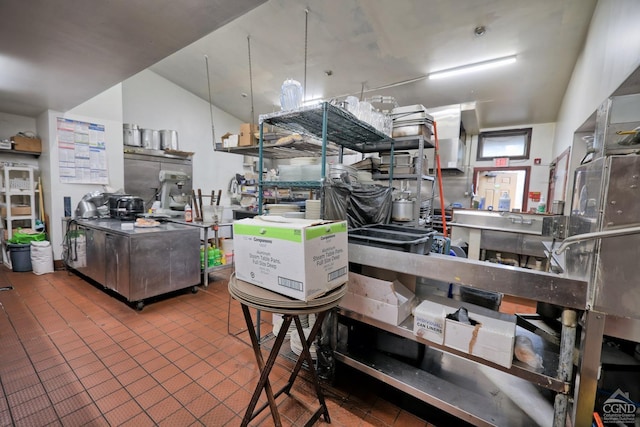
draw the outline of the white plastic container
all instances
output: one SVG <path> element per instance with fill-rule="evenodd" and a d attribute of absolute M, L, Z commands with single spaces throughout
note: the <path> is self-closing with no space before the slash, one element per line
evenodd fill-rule
<path fill-rule="evenodd" d="M 504 191 L 499 199 L 498 204 L 498 211 L 510 211 L 511 208 L 510 203 L 511 205 L 511 200 L 509 195 L 508 192 Z"/>
<path fill-rule="evenodd" d="M 544 196 L 541 196 L 537 208 L 537 213 L 545 213 L 546 211 L 546 201 Z"/>

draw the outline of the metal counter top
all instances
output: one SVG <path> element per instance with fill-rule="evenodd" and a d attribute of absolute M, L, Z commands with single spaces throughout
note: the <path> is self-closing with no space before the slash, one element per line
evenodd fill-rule
<path fill-rule="evenodd" d="M 127 236 L 134 237 L 137 235 L 147 235 L 151 233 L 168 233 L 179 232 L 190 229 L 190 226 L 185 225 L 173 222 L 161 222 L 159 226 L 155 227 L 136 227 L 134 221 L 122 221 L 118 219 L 104 218 L 97 219 L 80 219 L 74 220 L 81 226 L 88 227 Z M 122 229 L 123 223 L 133 227 L 133 229 Z"/>
<path fill-rule="evenodd" d="M 348 244 L 349 262 L 373 266 L 394 271 L 399 271 L 413 275 L 510 295 L 559 305 L 570 308 L 585 309 L 587 302 L 587 282 L 579 279 L 561 275 L 492 263 L 436 254 L 421 255 L 355 244 Z"/>

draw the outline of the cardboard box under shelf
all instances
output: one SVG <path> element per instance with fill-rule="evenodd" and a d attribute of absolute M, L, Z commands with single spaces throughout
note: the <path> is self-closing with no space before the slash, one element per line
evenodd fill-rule
<path fill-rule="evenodd" d="M 516 317 L 491 310 L 464 302 L 432 296 L 428 300 L 422 301 L 414 311 L 414 334 L 425 339 L 490 361 L 502 366 L 510 368 L 512 364 L 516 325 Z M 467 324 L 445 317 L 457 311 L 461 307 L 465 307 L 471 320 L 477 322 L 476 326 Z"/>
<path fill-rule="evenodd" d="M 341 301 L 339 305 L 344 308 L 383 322 L 395 325 L 401 324 L 410 314 L 415 301 L 415 295 L 401 283 L 397 280 L 389 281 L 379 279 L 350 272 L 347 292 Z"/>
<path fill-rule="evenodd" d="M 13 136 L 9 139 L 14 142 L 13 149 L 17 151 L 23 151 L 37 153 L 41 153 L 42 149 L 41 140 L 38 138 L 30 138 L 19 136 Z"/>
<path fill-rule="evenodd" d="M 12 205 L 11 208 L 11 212 L 10 210 L 12 216 L 21 216 L 30 215 L 31 213 L 31 207 L 27 205 Z M 3 206 L 0 210 L 0 214 L 3 218 L 7 216 L 7 210 L 6 206 Z"/>

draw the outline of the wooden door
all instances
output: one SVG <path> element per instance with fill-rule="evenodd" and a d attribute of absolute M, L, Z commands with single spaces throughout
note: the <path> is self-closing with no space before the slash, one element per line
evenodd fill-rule
<path fill-rule="evenodd" d="M 499 198 L 505 190 L 511 199 L 510 211 L 512 209 L 516 200 L 517 181 L 518 174 L 514 172 L 503 172 L 491 171 L 489 172 L 482 173 L 478 176 L 477 189 L 478 196 L 485 199 L 485 210 L 490 206 L 492 206 L 494 210 L 497 210 Z"/>

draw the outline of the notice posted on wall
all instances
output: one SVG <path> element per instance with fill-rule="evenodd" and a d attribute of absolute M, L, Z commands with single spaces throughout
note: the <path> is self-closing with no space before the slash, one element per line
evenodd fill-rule
<path fill-rule="evenodd" d="M 108 175 L 104 125 L 83 122 L 59 117 L 57 121 L 57 133 L 59 164 L 60 182 L 65 183 L 92 184 L 108 184 Z"/>

